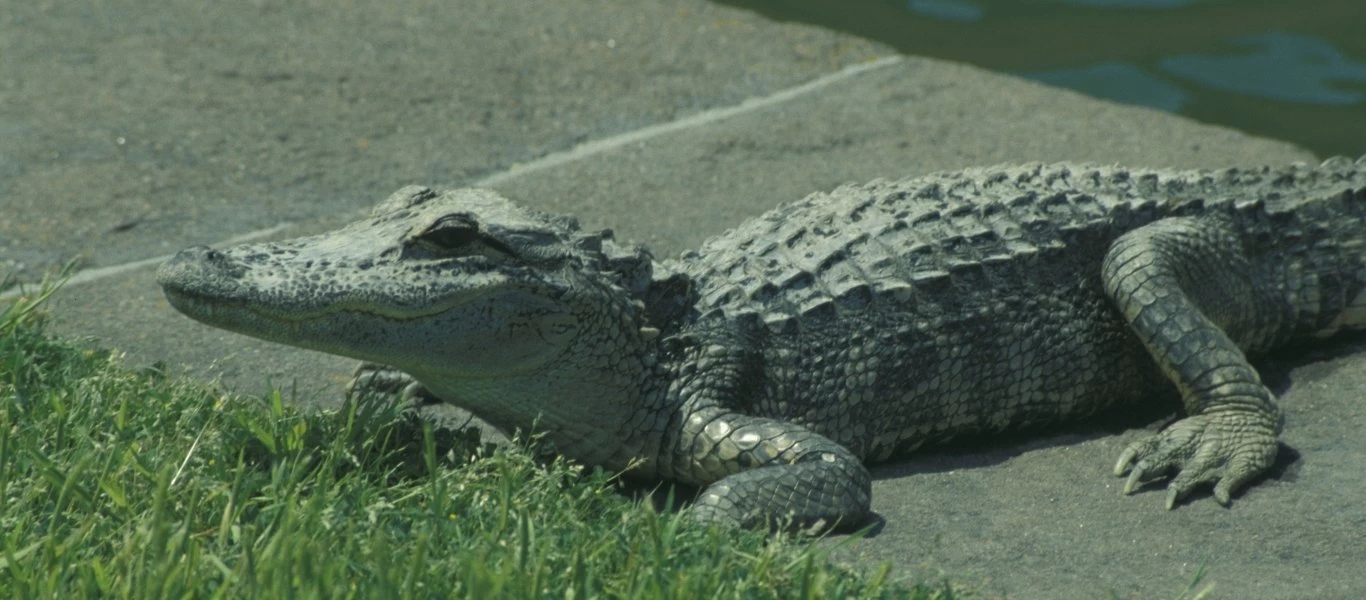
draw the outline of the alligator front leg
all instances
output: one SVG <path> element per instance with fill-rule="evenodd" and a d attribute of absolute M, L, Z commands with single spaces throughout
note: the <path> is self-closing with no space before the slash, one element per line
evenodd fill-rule
<path fill-rule="evenodd" d="M 1179 471 L 1169 484 L 1166 504 L 1169 509 L 1200 484 L 1214 483 L 1214 498 L 1227 506 L 1233 493 L 1271 466 L 1275 458 L 1283 416 L 1241 349 L 1265 346 L 1276 334 L 1277 316 L 1284 311 L 1269 282 L 1260 281 L 1228 224 L 1216 219 L 1167 218 L 1132 231 L 1114 241 L 1101 271 L 1105 289 L 1167 377 L 1178 385 L 1188 415 L 1153 437 L 1136 442 L 1123 451 L 1114 469 L 1117 477 L 1128 473 L 1125 494 L 1172 470 Z"/>
<path fill-rule="evenodd" d="M 693 516 L 703 521 L 726 523 L 743 527 L 782 526 L 803 529 L 849 528 L 861 524 L 869 514 L 871 478 L 866 468 L 848 449 L 799 425 L 711 407 L 692 411 L 683 422 L 674 462 L 683 468 L 680 479 L 707 485 L 690 510 Z"/>
<path fill-rule="evenodd" d="M 389 366 L 371 362 L 361 362 L 346 385 L 346 391 L 349 396 L 369 394 L 381 396 L 392 396 L 402 402 L 416 404 L 429 404 L 442 402 L 424 386 L 415 380 L 411 375 Z"/>

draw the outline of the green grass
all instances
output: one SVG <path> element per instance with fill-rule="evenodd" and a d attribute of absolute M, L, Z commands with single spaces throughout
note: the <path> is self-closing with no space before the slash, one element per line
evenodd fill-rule
<path fill-rule="evenodd" d="M 704 527 L 620 493 L 612 476 L 558 460 L 537 461 L 525 443 L 508 448 L 483 447 L 474 435 L 430 427 L 379 401 L 353 401 L 337 412 L 301 412 L 279 395 L 233 398 L 200 383 L 169 377 L 163 368 L 128 370 L 112 354 L 44 336 L 40 304 L 54 288 L 46 286 L 32 297 L 0 305 L 0 598 L 122 597 L 407 598 L 453 597 L 794 598 L 894 597 L 951 598 L 957 593 L 946 586 L 905 588 L 888 581 L 888 566 L 859 575 L 828 562 L 821 547 L 802 539 Z"/>

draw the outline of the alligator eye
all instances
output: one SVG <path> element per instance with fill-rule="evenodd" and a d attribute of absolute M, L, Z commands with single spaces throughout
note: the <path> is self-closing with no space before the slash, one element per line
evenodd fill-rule
<path fill-rule="evenodd" d="M 444 256 L 461 256 L 479 254 L 489 256 L 494 253 L 513 257 L 517 255 L 505 244 L 479 231 L 478 223 L 470 215 L 462 214 L 445 215 L 413 238 L 413 242 L 424 247 L 429 251 Z"/>
<path fill-rule="evenodd" d="M 417 241 L 441 250 L 458 250 L 466 247 L 480 239 L 477 224 L 468 215 L 448 215 L 443 217 L 415 237 Z"/>

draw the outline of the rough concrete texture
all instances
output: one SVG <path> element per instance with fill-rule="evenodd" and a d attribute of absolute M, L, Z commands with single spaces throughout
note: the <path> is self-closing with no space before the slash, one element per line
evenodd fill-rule
<path fill-rule="evenodd" d="M 879 45 L 820 29 L 768 21 L 748 13 L 692 0 L 602 0 L 567 3 L 397 1 L 271 3 L 111 2 L 20 3 L 0 0 L 0 265 L 28 277 L 77 255 L 88 268 L 110 267 L 289 223 L 275 235 L 292 236 L 337 226 L 406 183 L 460 187 L 492 176 L 502 192 L 531 206 L 578 215 L 588 227 L 605 227 L 671 255 L 777 203 L 847 182 L 1006 161 L 1082 160 L 1145 166 L 1208 167 L 1315 160 L 1296 147 L 1145 110 L 1118 106 L 969 67 L 909 57 L 729 118 L 707 121 L 538 170 L 506 170 L 556 152 L 770 95 L 891 53 Z M 1283 355 L 1272 366 L 1287 414 L 1284 458 L 1273 476 L 1221 509 L 1206 495 L 1167 513 L 1157 492 L 1122 498 L 1109 469 L 1123 446 L 1159 424 L 1163 410 L 996 440 L 971 440 L 876 468 L 873 506 L 882 520 L 872 536 L 838 550 L 836 559 L 865 567 L 889 559 L 899 577 L 946 577 L 993 595 L 1021 598 L 1173 597 L 1203 563 L 1219 598 L 1342 598 L 1365 596 L 1366 466 L 1366 348 L 1359 340 Z M 267 382 L 295 389 L 301 402 L 334 405 L 352 362 L 255 341 L 195 324 L 167 307 L 145 266 L 65 289 L 55 303 L 58 331 L 126 350 L 133 365 L 159 360 L 242 391 L 259 392 Z"/>

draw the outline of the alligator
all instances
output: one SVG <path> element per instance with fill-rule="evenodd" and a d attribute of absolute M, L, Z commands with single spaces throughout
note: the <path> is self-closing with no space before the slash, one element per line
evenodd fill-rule
<path fill-rule="evenodd" d="M 357 386 L 453 402 L 505 430 L 540 431 L 559 453 L 581 463 L 699 487 L 688 511 L 700 520 L 749 527 L 847 528 L 865 523 L 870 514 L 870 475 L 866 465 L 966 434 L 981 435 L 1078 419 L 1107 409 L 1148 406 L 1180 396 L 1185 416 L 1123 450 L 1113 470 L 1127 493 L 1167 481 L 1167 509 L 1205 485 L 1222 505 L 1270 467 L 1277 453 L 1283 414 L 1245 355 L 1366 326 L 1366 162 L 1366 156 L 1307 165 L 1211 171 L 1139 169 L 1071 163 L 994 166 L 844 186 L 778 207 L 672 260 L 655 260 L 645 249 L 616 241 L 610 231 L 584 231 L 575 219 L 526 209 L 489 190 L 403 187 L 357 222 L 323 235 L 225 248 L 189 247 L 160 267 L 156 276 L 172 306 L 198 321 L 258 338 L 360 359 Z"/>

